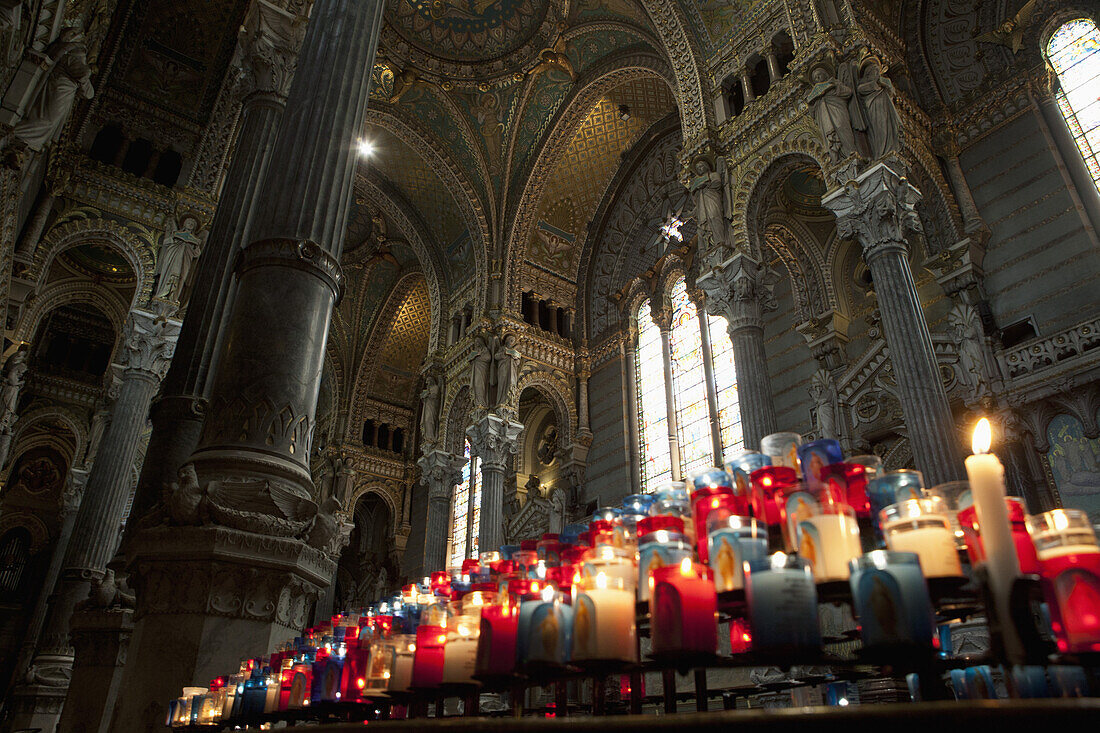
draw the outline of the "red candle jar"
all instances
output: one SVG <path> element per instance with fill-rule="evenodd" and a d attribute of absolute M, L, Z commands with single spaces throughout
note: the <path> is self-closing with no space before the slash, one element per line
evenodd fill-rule
<path fill-rule="evenodd" d="M 478 559 L 468 558 L 463 560 L 461 567 L 461 575 L 466 576 L 472 576 L 477 575 L 480 571 L 480 563 Z"/>
<path fill-rule="evenodd" d="M 845 503 L 855 511 L 858 517 L 867 518 L 871 517 L 871 508 L 869 499 L 866 492 L 867 482 L 866 467 L 861 464 L 845 463 L 837 463 L 824 466 L 820 472 L 820 478 L 823 490 L 829 493 L 837 503 Z"/>
<path fill-rule="evenodd" d="M 754 470 L 750 476 L 753 490 L 752 503 L 753 514 L 757 520 L 762 520 L 770 526 L 781 526 L 785 523 L 784 506 L 786 492 L 798 485 L 798 476 L 795 469 L 784 466 L 771 466 Z"/>
<path fill-rule="evenodd" d="M 724 507 L 733 507 L 741 503 L 730 486 L 717 485 L 713 486 L 704 486 L 691 493 L 692 521 L 695 530 L 696 544 L 696 551 L 701 562 L 706 563 L 708 559 L 706 521 L 711 511 Z"/>
<path fill-rule="evenodd" d="M 518 617 L 518 607 L 512 598 L 505 596 L 501 602 L 484 607 L 481 614 L 479 642 L 474 674 L 481 676 L 499 676 L 512 674 L 515 670 L 517 652 L 516 648 Z"/>
<path fill-rule="evenodd" d="M 446 571 L 434 571 L 430 577 L 430 587 L 434 595 L 441 596 L 449 596 L 451 591 L 450 587 L 451 579 L 449 575 Z"/>
<path fill-rule="evenodd" d="M 1050 611 L 1051 623 L 1059 651 L 1066 653 L 1087 653 L 1100 651 L 1100 549 L 1087 514 L 1078 510 L 1054 510 L 1029 519 L 1028 525 L 1036 547 L 1039 560 L 1041 585 Z"/>
<path fill-rule="evenodd" d="M 540 559 L 544 561 L 548 564 L 552 564 L 560 562 L 562 546 L 559 534 L 553 533 L 547 533 L 542 535 L 540 540 L 537 543 L 537 551 Z"/>
<path fill-rule="evenodd" d="M 361 645 L 359 638 L 345 638 L 346 652 L 340 684 L 341 699 L 346 702 L 358 701 L 367 684 L 370 659 L 370 642 L 366 637 Z"/>
<path fill-rule="evenodd" d="M 743 618 L 733 618 L 730 623 L 730 642 L 732 654 L 741 654 L 750 652 L 752 649 L 752 641 L 751 628 L 748 620 Z"/>
<path fill-rule="evenodd" d="M 422 624 L 417 627 L 416 640 L 416 650 L 414 656 L 411 686 L 417 688 L 426 688 L 437 687 L 442 683 L 444 664 L 444 655 L 446 639 L 446 625 Z"/>
<path fill-rule="evenodd" d="M 561 554 L 561 561 L 562 565 L 577 565 L 583 562 L 585 554 L 589 548 L 584 546 L 572 545 L 563 548 Z"/>
<path fill-rule="evenodd" d="M 704 566 L 692 563 L 688 557 L 678 565 L 653 569 L 654 586 L 651 619 L 651 633 L 653 654 L 688 653 L 713 654 L 717 651 L 717 597 L 715 587 Z"/>
<path fill-rule="evenodd" d="M 1022 499 L 1010 496 L 1005 498 L 1014 542 L 1021 573 L 1026 574 L 1040 574 L 1040 563 L 1035 547 L 1026 525 L 1027 513 Z M 975 566 L 985 561 L 985 553 L 975 505 L 971 504 L 958 511 L 957 515 L 967 546 L 967 551 L 971 564 Z"/>

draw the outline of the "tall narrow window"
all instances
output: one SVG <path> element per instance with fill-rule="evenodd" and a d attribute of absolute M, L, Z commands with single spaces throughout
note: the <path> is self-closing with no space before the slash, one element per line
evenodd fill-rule
<path fill-rule="evenodd" d="M 668 424 L 665 394 L 665 381 L 660 330 L 652 320 L 649 302 L 645 301 L 637 312 L 638 338 L 635 365 L 639 415 L 638 420 L 641 456 L 641 472 L 643 489 L 650 490 L 671 477 L 671 455 L 668 437 Z"/>
<path fill-rule="evenodd" d="M 702 318 L 694 302 L 688 297 L 686 282 L 680 279 L 670 291 L 673 314 L 670 336 L 675 417 L 683 477 L 693 470 L 715 464 L 720 457 L 715 456 L 708 395 L 713 389 L 718 405 L 718 431 L 724 455 L 731 455 L 743 447 L 743 441 L 732 347 L 724 319 L 717 317 Z M 638 335 L 635 374 L 638 398 L 638 422 L 642 456 L 642 491 L 651 491 L 672 477 L 671 456 L 665 393 L 665 373 L 660 331 L 651 317 L 650 307 L 647 301 L 636 312 Z M 703 350 L 703 328 L 708 328 L 715 384 L 708 384 Z"/>
<path fill-rule="evenodd" d="M 450 567 L 460 567 L 464 558 L 477 556 L 481 497 L 481 480 L 478 459 L 472 456 L 470 442 L 466 440 L 464 448 L 464 455 L 466 462 L 462 470 L 461 483 L 455 488 L 452 515 L 452 527 L 450 547 Z"/>
<path fill-rule="evenodd" d="M 1091 19 L 1081 18 L 1064 23 L 1051 37 L 1046 50 L 1048 60 L 1058 76 L 1059 88 L 1056 98 L 1061 111 L 1089 170 L 1095 185 L 1100 189 L 1100 31 Z"/>

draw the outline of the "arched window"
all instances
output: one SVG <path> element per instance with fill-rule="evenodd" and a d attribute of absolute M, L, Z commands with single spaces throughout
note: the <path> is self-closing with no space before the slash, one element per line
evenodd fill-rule
<path fill-rule="evenodd" d="M 17 528 L 9 531 L 0 538 L 0 593 L 10 595 L 18 593 L 21 589 L 23 582 L 23 578 L 29 559 L 29 553 L 31 541 L 30 535 L 25 528 Z"/>
<path fill-rule="evenodd" d="M 450 567 L 460 567 L 464 559 L 479 556 L 478 540 L 480 520 L 481 486 L 481 478 L 478 458 L 472 455 L 470 441 L 466 440 L 464 450 L 465 464 L 462 470 L 462 481 L 455 489 L 452 513 L 452 524 L 450 548 Z"/>
<path fill-rule="evenodd" d="M 1091 19 L 1081 18 L 1064 23 L 1051 37 L 1046 49 L 1047 57 L 1058 78 L 1057 102 L 1096 185 L 1100 190 L 1100 31 Z"/>
<path fill-rule="evenodd" d="M 712 316 L 701 318 L 697 307 L 688 295 L 685 280 L 679 279 L 671 289 L 672 321 L 669 334 L 676 431 L 681 470 L 684 477 L 693 470 L 717 463 L 743 446 L 733 353 L 724 318 Z M 637 311 L 636 375 L 640 448 L 642 455 L 642 490 L 649 491 L 672 477 L 672 460 L 665 392 L 665 371 L 660 329 L 653 321 L 647 301 Z M 716 455 L 710 404 L 712 396 L 717 406 L 718 432 L 723 455 Z M 706 362 L 708 350 L 711 362 L 709 375 Z"/>

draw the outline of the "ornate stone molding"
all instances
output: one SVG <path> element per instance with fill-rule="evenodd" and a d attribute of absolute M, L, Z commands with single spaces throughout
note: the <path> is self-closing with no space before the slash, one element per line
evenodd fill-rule
<path fill-rule="evenodd" d="M 307 16 L 293 14 L 265 0 L 255 0 L 241 29 L 239 38 L 238 57 L 235 62 L 242 73 L 242 93 L 272 94 L 282 98 L 286 97 L 295 71 L 298 51 L 304 38 Z"/>
<path fill-rule="evenodd" d="M 705 302 L 708 313 L 725 317 L 731 334 L 745 328 L 763 328 L 762 314 L 779 308 L 773 291 L 778 278 L 776 274 L 747 255 L 737 254 L 697 278 L 696 285 L 706 293 Z"/>
<path fill-rule="evenodd" d="M 299 241 L 287 239 L 270 239 L 255 242 L 244 248 L 237 269 L 241 275 L 253 268 L 267 266 L 287 266 L 302 270 L 318 278 L 331 288 L 338 302 L 342 294 L 344 278 L 339 262 L 323 248 L 313 242 L 305 240 Z"/>
<path fill-rule="evenodd" d="M 437 450 L 424 455 L 418 462 L 421 472 L 421 480 L 428 488 L 428 497 L 430 502 L 450 502 L 453 489 L 461 480 L 461 472 L 466 463 L 466 458 Z"/>
<path fill-rule="evenodd" d="M 148 373 L 159 381 L 167 374 L 182 324 L 176 320 L 142 311 L 131 311 L 127 321 L 125 346 L 121 360 L 124 370 Z"/>
<path fill-rule="evenodd" d="M 906 234 L 923 230 L 915 208 L 921 193 L 901 174 L 894 170 L 895 164 L 880 163 L 872 167 L 855 179 L 823 197 L 822 205 L 836 214 L 838 234 L 842 237 L 857 239 L 869 264 L 879 256 L 893 252 L 908 253 Z"/>
<path fill-rule="evenodd" d="M 1013 348 L 1001 350 L 997 355 L 997 360 L 1005 377 L 1011 380 L 1023 380 L 1041 372 L 1048 372 L 1072 363 L 1078 367 L 1083 366 L 1082 361 L 1097 361 L 1088 354 L 1100 344 L 1100 318 L 1093 318 L 1050 336 L 1032 340 Z"/>
<path fill-rule="evenodd" d="M 505 470 L 511 458 L 518 450 L 518 438 L 524 427 L 522 424 L 497 414 L 489 413 L 467 429 L 466 434 L 470 441 L 471 451 L 481 459 L 485 467 L 501 471 Z"/>

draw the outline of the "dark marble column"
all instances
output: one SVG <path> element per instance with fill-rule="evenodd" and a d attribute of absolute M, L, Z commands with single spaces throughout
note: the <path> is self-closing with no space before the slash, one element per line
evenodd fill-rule
<path fill-rule="evenodd" d="M 743 433 L 746 448 L 757 449 L 763 437 L 777 431 L 778 427 L 764 345 L 763 313 L 776 307 L 767 272 L 755 259 L 743 254 L 737 254 L 700 276 L 695 283 L 706 293 L 705 303 L 708 312 L 726 318 L 733 349 Z"/>
<path fill-rule="evenodd" d="M 258 192 L 261 187 L 279 127 L 305 25 L 303 20 L 263 0 L 256 1 L 243 28 L 235 64 L 241 76 L 242 105 L 236 149 L 228 169 L 222 194 L 206 246 L 200 256 L 175 357 L 151 414 L 153 428 L 133 510 L 134 516 L 143 516 L 158 499 L 165 485 L 176 480 L 176 474 L 197 446 L 204 421 L 209 373 L 232 284 L 234 259 L 248 239 Z"/>
<path fill-rule="evenodd" d="M 523 428 L 522 424 L 509 417 L 490 412 L 466 431 L 471 445 L 471 452 L 481 460 L 481 470 L 483 485 L 480 518 L 479 547 L 481 551 L 494 551 L 504 544 L 503 504 L 504 496 L 505 472 L 511 468 L 511 459 L 518 451 L 518 438 Z"/>
<path fill-rule="evenodd" d="M 907 232 L 919 230 L 920 224 L 915 208 L 920 194 L 895 167 L 900 169 L 899 164 L 878 163 L 846 186 L 826 195 L 821 203 L 836 214 L 839 235 L 856 239 L 863 249 L 864 258 L 871 272 L 879 304 L 883 328 L 916 465 L 930 485 L 964 478 L 964 468 L 956 429 L 938 367 L 927 323 L 921 306 L 908 256 Z"/>
<path fill-rule="evenodd" d="M 451 501 L 454 488 L 461 480 L 461 471 L 466 462 L 466 458 L 435 449 L 420 459 L 418 463 L 421 470 L 421 480 L 428 488 L 428 503 L 425 530 L 425 544 L 423 566 L 425 572 L 446 569 L 448 563 L 447 541 L 450 531 L 450 515 Z"/>

